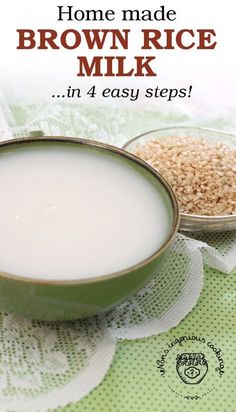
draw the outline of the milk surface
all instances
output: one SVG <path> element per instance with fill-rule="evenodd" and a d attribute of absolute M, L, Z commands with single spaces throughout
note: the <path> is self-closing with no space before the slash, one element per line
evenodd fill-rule
<path fill-rule="evenodd" d="M 0 213 L 0 271 L 40 279 L 74 280 L 108 274 L 122 270 L 138 263 L 152 255 L 163 243 L 168 236 L 170 224 L 165 204 L 157 189 L 138 171 L 128 163 L 103 152 L 77 145 L 58 143 L 35 144 L 7 149 L 0 152 L 0 188 L 1 192 Z"/>

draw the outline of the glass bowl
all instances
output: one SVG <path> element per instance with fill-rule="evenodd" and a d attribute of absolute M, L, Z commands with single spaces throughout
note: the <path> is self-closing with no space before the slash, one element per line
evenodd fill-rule
<path fill-rule="evenodd" d="M 135 153 L 136 148 L 147 142 L 172 136 L 175 137 L 183 137 L 204 138 L 205 140 L 222 142 L 231 146 L 236 149 L 236 136 L 219 130 L 197 127 L 173 127 L 169 128 L 164 128 L 151 131 L 138 136 L 130 140 L 124 145 L 122 149 L 132 153 Z M 236 230 L 236 214 L 232 215 L 216 216 L 210 216 L 189 214 L 181 212 L 180 215 L 180 229 L 186 231 L 207 231 L 212 232 L 221 231 Z"/>

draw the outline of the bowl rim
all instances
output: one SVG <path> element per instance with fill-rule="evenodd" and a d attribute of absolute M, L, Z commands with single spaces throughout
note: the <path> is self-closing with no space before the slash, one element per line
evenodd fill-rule
<path fill-rule="evenodd" d="M 123 150 L 127 150 L 128 146 L 137 140 L 147 135 L 157 132 L 180 129 L 190 130 L 191 129 L 199 130 L 209 132 L 214 132 L 222 135 L 231 137 L 236 139 L 236 135 L 232 133 L 228 133 L 228 132 L 213 128 L 202 127 L 194 126 L 170 126 L 172 127 L 167 127 L 156 129 L 151 130 L 148 132 L 143 133 L 127 141 L 122 147 Z M 215 222 L 216 221 L 218 222 L 236 218 L 236 214 L 230 215 L 213 215 L 215 216 L 201 215 L 191 214 L 185 213 L 180 211 L 180 216 L 184 218 L 192 218 L 196 221 L 199 221 L 203 223 Z"/>
<path fill-rule="evenodd" d="M 173 220 L 168 237 L 161 247 L 145 259 L 137 263 L 122 270 L 110 273 L 104 275 L 94 276 L 90 278 L 70 279 L 57 279 L 35 278 L 28 276 L 18 275 L 0 271 L 0 278 L 4 278 L 9 280 L 39 285 L 75 285 L 96 283 L 128 275 L 132 272 L 142 268 L 153 261 L 169 248 L 176 235 L 179 227 L 180 219 L 179 206 L 176 195 L 171 187 L 161 173 L 134 155 L 120 148 L 104 143 L 97 141 L 74 137 L 52 136 L 42 136 L 38 137 L 28 137 L 16 138 L 0 142 L 0 150 L 5 147 L 24 144 L 47 143 L 60 143 L 77 144 L 88 147 L 96 148 L 111 152 L 134 162 L 144 169 L 148 171 L 159 181 L 166 191 L 169 197 L 173 213 Z"/>

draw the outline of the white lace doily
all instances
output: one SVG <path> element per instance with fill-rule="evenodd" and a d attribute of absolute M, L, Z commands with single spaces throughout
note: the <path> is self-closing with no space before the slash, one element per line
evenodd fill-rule
<path fill-rule="evenodd" d="M 107 313 L 87 320 L 62 323 L 46 323 L 27 320 L 11 314 L 0 314 L 0 408 L 1 412 L 43 412 L 81 399 L 102 381 L 111 363 L 119 339 L 134 339 L 148 336 L 166 331 L 175 326 L 190 312 L 197 302 L 203 285 L 203 262 L 225 273 L 229 273 L 236 266 L 236 232 L 215 235 L 199 235 L 193 239 L 182 234 L 178 235 L 162 268 L 139 294 Z M 0 111 L 0 123 L 1 137 L 27 135 L 30 131 L 41 129 L 47 134 L 76 136 L 78 126 L 83 132 L 83 136 L 108 141 L 121 146 L 125 139 L 121 130 L 131 113 L 104 110 L 96 114 L 96 108 L 88 113 L 86 108 L 79 110 L 75 107 L 59 108 L 53 107 L 51 111 L 43 106 L 37 106 L 37 108 L 27 107 L 21 110 L 17 107 L 11 109 L 7 114 Z M 79 119 L 79 126 L 74 123 Z"/>

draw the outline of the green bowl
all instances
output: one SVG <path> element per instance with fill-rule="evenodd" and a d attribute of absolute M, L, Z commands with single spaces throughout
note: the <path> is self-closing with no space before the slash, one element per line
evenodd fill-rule
<path fill-rule="evenodd" d="M 164 178 L 150 166 L 133 155 L 115 147 L 99 143 L 81 139 L 57 137 L 42 137 L 38 138 L 24 138 L 0 143 L 0 153 L 8 147 L 16 149 L 23 145 L 32 145 L 36 143 L 67 144 L 93 147 L 97 151 L 117 159 L 130 163 L 150 181 L 162 195 L 170 217 L 171 225 L 167 239 L 159 249 L 149 257 L 135 265 L 119 272 L 108 274 L 87 279 L 69 280 L 36 279 L 24 276 L 23 272 L 21 276 L 12 274 L 0 272 L 0 310 L 8 312 L 14 312 L 32 319 L 49 321 L 62 320 L 69 320 L 89 317 L 110 309 L 137 292 L 158 270 L 166 254 L 176 235 L 179 224 L 179 212 L 177 200 L 172 190 Z"/>

